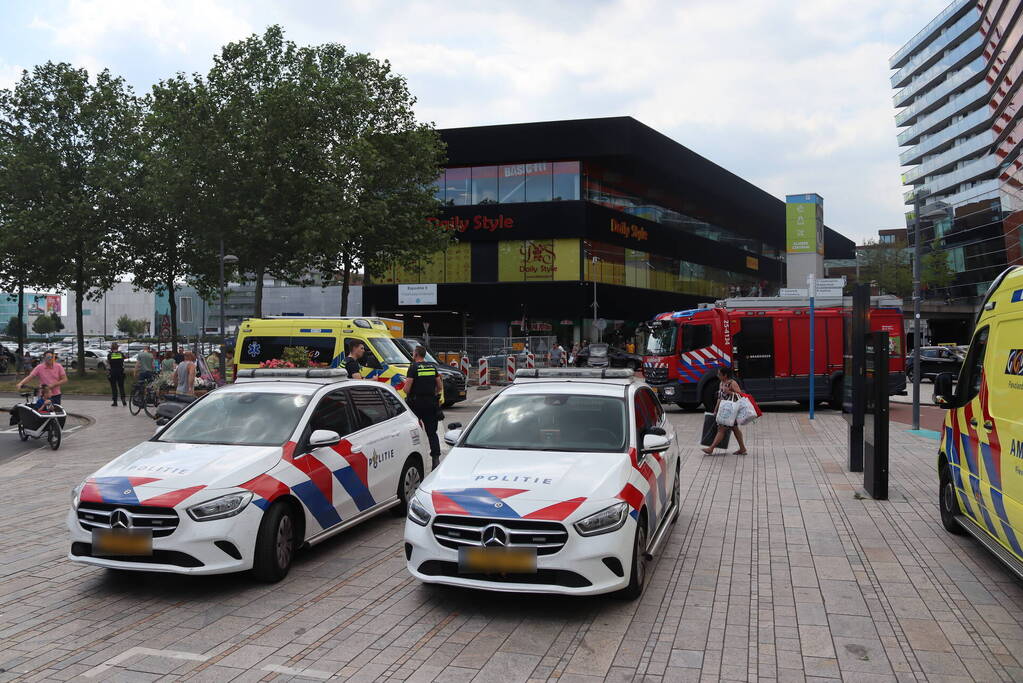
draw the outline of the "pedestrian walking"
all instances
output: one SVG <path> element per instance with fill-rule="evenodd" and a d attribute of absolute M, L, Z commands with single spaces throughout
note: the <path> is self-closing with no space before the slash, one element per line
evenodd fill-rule
<path fill-rule="evenodd" d="M 733 397 L 743 393 L 741 387 L 735 377 L 734 369 L 728 367 L 718 367 L 719 390 L 714 412 L 718 416 L 722 400 L 729 400 Z M 712 455 L 714 450 L 724 438 L 727 431 L 731 430 L 735 437 L 740 448 L 732 454 L 739 455 L 746 455 L 747 451 L 740 428 L 733 420 L 732 426 L 718 424 L 717 434 L 709 447 L 702 449 L 705 454 Z"/>
<path fill-rule="evenodd" d="M 561 367 L 562 359 L 565 353 L 564 348 L 556 340 L 551 350 L 551 363 L 553 367 Z"/>
<path fill-rule="evenodd" d="M 421 421 L 429 443 L 432 468 L 437 468 L 440 458 L 440 446 L 438 434 L 439 396 L 444 388 L 436 365 L 425 361 L 426 349 L 420 345 L 413 351 L 413 362 L 409 370 L 408 378 L 405 388 L 407 400 L 413 412 Z"/>
<path fill-rule="evenodd" d="M 125 390 L 124 361 L 124 354 L 119 350 L 119 346 L 116 342 L 111 344 L 111 349 L 107 357 L 107 373 L 112 395 L 112 406 L 116 408 L 119 394 L 122 405 L 127 406 Z"/>
<path fill-rule="evenodd" d="M 195 389 L 195 378 L 196 374 L 195 355 L 190 350 L 182 354 L 183 358 L 182 362 L 178 364 L 174 371 L 176 389 L 175 390 L 176 394 L 190 396 L 194 395 Z"/>
<path fill-rule="evenodd" d="M 47 385 L 51 390 L 51 402 L 60 406 L 62 398 L 60 386 L 68 381 L 65 371 L 61 364 L 57 362 L 52 351 L 46 351 L 43 356 L 43 362 L 35 366 L 29 374 L 16 385 L 19 390 L 31 378 L 36 378 L 40 385 Z"/>
<path fill-rule="evenodd" d="M 357 379 L 362 379 L 360 360 L 363 356 L 365 352 L 365 345 L 360 341 L 353 341 L 350 345 L 347 355 L 343 360 L 343 365 L 350 378 Z"/>

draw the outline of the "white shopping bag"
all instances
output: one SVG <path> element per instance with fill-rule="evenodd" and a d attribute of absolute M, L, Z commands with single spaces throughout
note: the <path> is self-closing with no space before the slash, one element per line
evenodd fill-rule
<path fill-rule="evenodd" d="M 720 400 L 716 417 L 717 424 L 722 426 L 731 427 L 735 425 L 737 416 L 739 402 L 734 394 L 729 398 Z"/>
<path fill-rule="evenodd" d="M 740 425 L 746 425 L 756 420 L 757 415 L 751 401 L 745 395 L 738 398 L 738 404 L 736 416 L 736 422 Z"/>

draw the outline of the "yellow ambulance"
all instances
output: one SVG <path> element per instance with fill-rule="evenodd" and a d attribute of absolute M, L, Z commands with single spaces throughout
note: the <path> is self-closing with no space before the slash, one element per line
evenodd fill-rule
<path fill-rule="evenodd" d="M 1008 565 L 1015 573 L 1023 577 L 1023 266 L 1015 266 L 1002 273 L 992 284 L 985 297 L 970 346 L 955 387 L 951 373 L 940 374 L 935 381 L 935 402 L 948 410 L 941 437 L 938 461 L 940 514 L 943 525 L 952 533 L 968 532 Z"/>
<path fill-rule="evenodd" d="M 404 396 L 403 388 L 411 361 L 396 344 L 387 320 L 371 317 L 317 318 L 279 316 L 245 319 L 240 326 L 235 347 L 235 369 L 258 368 L 262 362 L 282 358 L 284 348 L 305 346 L 313 362 L 329 367 L 340 367 L 350 345 L 356 341 L 365 343 L 366 351 L 361 360 L 364 378 L 390 383 Z"/>

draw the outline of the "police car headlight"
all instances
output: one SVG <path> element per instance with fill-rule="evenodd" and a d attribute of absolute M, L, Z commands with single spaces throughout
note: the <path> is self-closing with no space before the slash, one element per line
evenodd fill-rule
<path fill-rule="evenodd" d="M 188 507 L 187 512 L 194 521 L 208 521 L 230 517 L 240 513 L 252 499 L 253 495 L 250 491 L 230 494 Z"/>
<path fill-rule="evenodd" d="M 80 500 L 80 496 L 81 492 L 84 487 L 84 481 L 71 490 L 71 496 L 72 508 L 77 509 Z"/>
<path fill-rule="evenodd" d="M 592 536 L 610 532 L 620 529 L 624 524 L 629 515 L 629 505 L 625 502 L 621 502 L 590 515 L 574 524 L 576 531 L 583 536 Z"/>
<path fill-rule="evenodd" d="M 427 526 L 431 519 L 431 515 L 423 504 L 415 496 L 409 501 L 407 518 L 420 526 Z"/>

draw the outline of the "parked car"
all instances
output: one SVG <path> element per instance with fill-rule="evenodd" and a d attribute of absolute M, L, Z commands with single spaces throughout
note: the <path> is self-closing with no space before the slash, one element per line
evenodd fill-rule
<path fill-rule="evenodd" d="M 503 368 L 509 356 L 514 356 L 518 367 L 526 367 L 527 351 L 524 349 L 515 349 L 508 347 L 504 347 L 499 349 L 496 353 L 485 356 L 489 366 L 492 368 L 498 367 Z"/>
<path fill-rule="evenodd" d="M 460 370 L 439 362 L 427 348 L 425 360 L 436 365 L 443 384 L 443 392 L 445 401 L 442 407 L 449 407 L 466 399 L 466 379 Z M 412 338 L 396 338 L 395 341 L 402 352 L 407 356 L 410 362 L 413 358 L 413 353 L 417 345 L 422 345 L 422 341 Z"/>
<path fill-rule="evenodd" d="M 633 371 L 559 368 L 522 371 L 512 385 L 490 400 L 463 431 L 459 423 L 451 423 L 444 440 L 454 446 L 440 465 L 423 483 L 410 501 L 405 529 L 407 567 L 412 575 L 423 582 L 510 592 L 590 594 L 620 591 L 624 597 L 635 598 L 642 593 L 651 557 L 658 552 L 680 510 L 679 450 L 674 431 L 652 389 L 635 380 Z"/>
<path fill-rule="evenodd" d="M 107 351 L 100 349 L 87 349 L 84 351 L 85 357 L 85 366 L 87 370 L 106 370 Z M 78 364 L 77 353 L 73 351 L 65 355 L 66 360 L 61 363 L 72 369 L 77 369 Z"/>
<path fill-rule="evenodd" d="M 74 489 L 67 522 L 71 537 L 70 560 L 118 570 L 171 572 L 185 574 L 215 574 L 251 570 L 260 580 L 277 581 L 286 575 L 297 552 L 389 509 L 404 514 L 406 504 L 428 470 L 429 458 L 422 457 L 426 442 L 418 421 L 393 387 L 386 383 L 349 380 L 343 370 L 318 368 L 285 370 L 240 370 L 238 380 L 192 402 L 153 436 L 102 467 Z"/>
<path fill-rule="evenodd" d="M 955 349 L 944 346 L 926 346 L 920 348 L 921 379 L 932 379 L 941 373 L 948 372 L 957 376 L 964 360 Z M 912 381 L 915 370 L 914 363 L 914 354 L 910 353 L 906 359 L 906 372 L 907 380 Z"/>
<path fill-rule="evenodd" d="M 583 349 L 576 355 L 574 364 L 578 367 L 604 367 L 627 368 L 635 370 L 642 368 L 643 360 L 641 355 L 630 353 L 621 348 L 602 343 L 592 343 Z M 591 349 L 595 349 L 597 353 L 591 353 Z M 596 360 L 591 361 L 591 357 Z"/>

